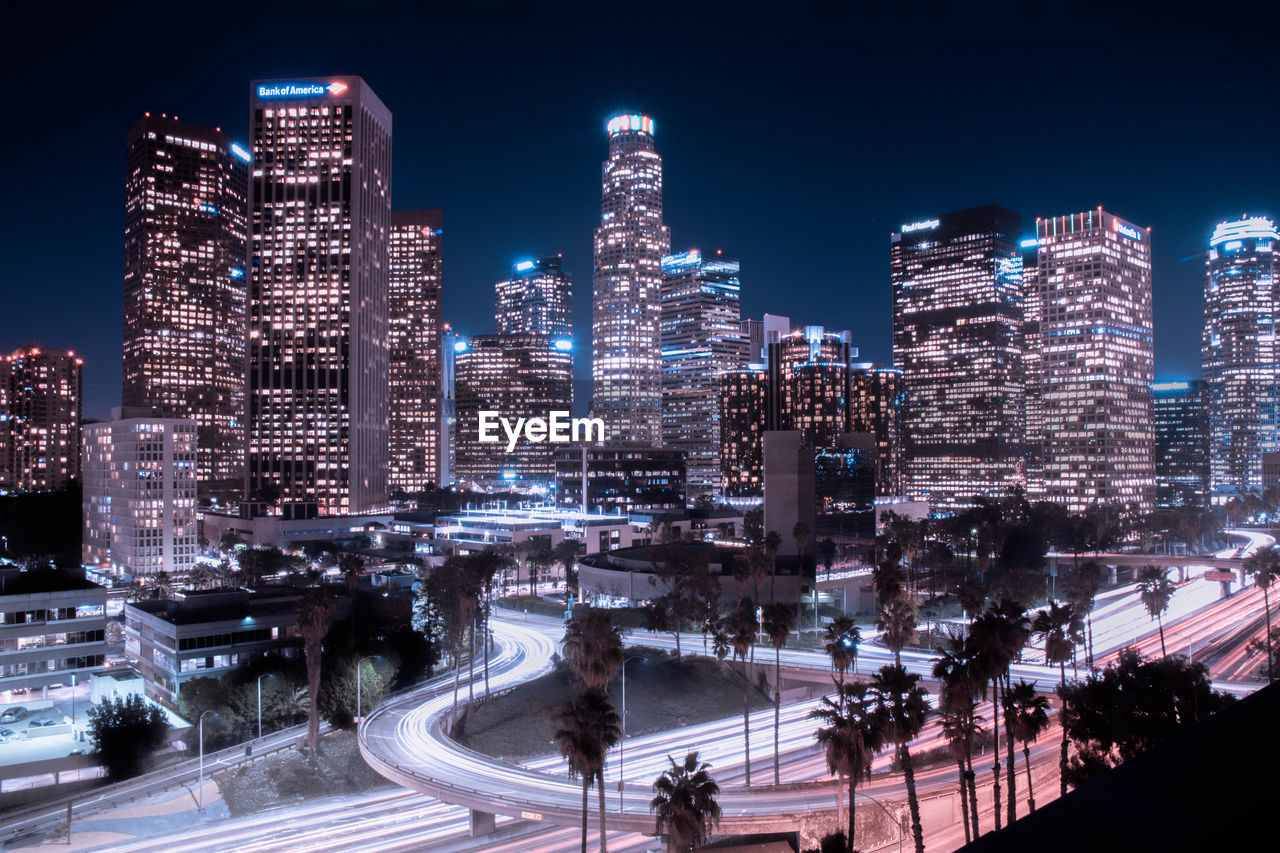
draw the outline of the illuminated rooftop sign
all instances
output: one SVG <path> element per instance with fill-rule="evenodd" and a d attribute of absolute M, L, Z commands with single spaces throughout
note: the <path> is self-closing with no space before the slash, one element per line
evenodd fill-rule
<path fill-rule="evenodd" d="M 1151 387 L 1153 391 L 1158 392 L 1185 391 L 1189 390 L 1190 384 L 1185 381 L 1171 381 L 1167 382 L 1153 383 Z"/>
<path fill-rule="evenodd" d="M 1141 241 L 1142 237 L 1140 231 L 1136 228 L 1130 225 L 1124 223 L 1117 219 L 1112 219 L 1112 229 L 1116 232 L 1131 239 Z"/>
<path fill-rule="evenodd" d="M 1038 247 L 1038 239 L 1033 237 L 1034 238 L 1027 238 L 1020 241 L 1020 247 L 1025 249 Z"/>
<path fill-rule="evenodd" d="M 554 349 L 563 352 L 567 352 L 572 350 L 572 343 L 571 339 L 558 339 L 553 344 Z"/>
<path fill-rule="evenodd" d="M 514 268 L 518 272 L 525 272 L 531 270 L 535 265 L 533 261 L 529 260 L 525 260 L 517 263 Z"/>
<path fill-rule="evenodd" d="M 1215 228 L 1210 241 L 1210 246 L 1217 246 L 1232 241 L 1248 239 L 1280 240 L 1280 235 L 1272 221 L 1264 217 L 1247 217 L 1239 220 L 1219 223 Z"/>
<path fill-rule="evenodd" d="M 277 83 L 259 84 L 256 88 L 256 97 L 263 99 L 308 98 L 321 97 L 327 95 L 343 95 L 349 88 L 348 84 L 338 81 L 327 84 L 319 83 Z"/>
<path fill-rule="evenodd" d="M 922 220 L 902 225 L 902 233 L 909 233 L 937 228 L 940 224 L 939 219 L 931 219 L 927 220 Z"/>
<path fill-rule="evenodd" d="M 626 132 L 637 132 L 654 135 L 654 122 L 650 117 L 638 114 L 631 115 L 623 115 L 615 117 L 608 122 L 607 128 L 610 135 Z"/>
<path fill-rule="evenodd" d="M 232 143 L 230 147 L 231 153 L 242 161 L 246 163 L 250 162 L 252 158 L 250 152 L 238 144 Z"/>

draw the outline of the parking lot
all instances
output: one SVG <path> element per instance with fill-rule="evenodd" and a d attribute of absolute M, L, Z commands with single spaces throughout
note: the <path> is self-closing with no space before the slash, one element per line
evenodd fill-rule
<path fill-rule="evenodd" d="M 68 756 L 76 750 L 89 748 L 88 740 L 80 741 L 88 722 L 87 712 L 90 704 L 88 683 L 74 687 L 74 703 L 72 687 L 50 689 L 45 697 L 44 691 L 37 690 L 27 694 L 12 695 L 7 692 L 0 694 L 0 718 L 10 709 L 21 708 L 26 710 L 19 720 L 11 722 L 0 722 L 0 731 L 7 730 L 18 736 L 14 739 L 0 744 L 0 766 Z M 46 727 L 31 727 L 33 720 L 51 720 L 55 725 Z M 73 703 L 75 710 L 75 720 L 71 716 Z"/>

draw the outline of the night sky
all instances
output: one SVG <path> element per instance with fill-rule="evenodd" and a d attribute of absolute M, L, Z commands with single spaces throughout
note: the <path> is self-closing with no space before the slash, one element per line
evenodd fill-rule
<path fill-rule="evenodd" d="M 105 417 L 119 401 L 125 131 L 147 110 L 221 128 L 245 140 L 250 79 L 337 74 L 362 75 L 394 114 L 393 205 L 444 208 L 445 318 L 466 334 L 492 331 L 492 283 L 523 257 L 561 251 L 575 279 L 577 340 L 589 343 L 593 227 L 597 224 L 606 119 L 617 111 L 652 114 L 665 169 L 665 212 L 674 250 L 720 248 L 742 259 L 744 316 L 785 313 L 796 323 L 851 329 L 865 360 L 891 360 L 888 235 L 905 221 L 992 202 L 1020 211 L 1029 234 L 1036 216 L 1064 215 L 1098 205 L 1153 230 L 1157 376 L 1198 374 L 1204 249 L 1215 221 L 1244 213 L 1280 216 L 1274 13 L 1237 5 L 1184 18 L 1123 2 L 1070 16 L 1034 17 L 1029 4 L 978 14 L 968 4 L 875 11 L 849 5 L 837 17 L 770 6 L 620 2 L 379 11 L 374 3 L 104 5 L 11 26 L 1 67 L 11 116 L 4 146 L 5 309 L 0 314 L 0 350 L 31 342 L 75 350 L 85 358 L 85 416 Z M 588 347 L 579 347 L 579 374 L 589 376 Z"/>

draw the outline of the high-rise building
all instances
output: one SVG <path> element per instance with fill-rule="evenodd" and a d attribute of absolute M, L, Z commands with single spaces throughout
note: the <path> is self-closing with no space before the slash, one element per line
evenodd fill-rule
<path fill-rule="evenodd" d="M 1062 503 L 1075 512 L 1097 503 L 1123 505 L 1149 512 L 1155 499 L 1154 438 L 1151 385 L 1153 380 L 1151 256 L 1149 232 L 1098 208 L 1076 214 L 1037 220 L 1038 289 L 1040 310 L 1039 337 L 1029 345 L 1039 347 L 1038 395 L 1043 440 L 1039 467 L 1027 490 L 1033 498 Z"/>
<path fill-rule="evenodd" d="M 513 266 L 511 277 L 495 283 L 495 327 L 498 334 L 536 334 L 565 339 L 572 339 L 573 302 L 572 277 L 562 269 L 562 255 L 520 261 Z"/>
<path fill-rule="evenodd" d="M 389 355 L 388 486 L 391 491 L 418 492 L 442 483 L 440 466 L 442 399 L 442 258 L 441 254 L 442 214 L 440 210 L 392 211 L 389 252 Z"/>
<path fill-rule="evenodd" d="M 851 366 L 849 385 L 849 427 L 851 432 L 870 434 L 873 438 L 876 494 L 883 496 L 900 496 L 904 494 L 901 455 L 901 407 L 904 394 L 900 371 L 871 363 L 858 363 Z"/>
<path fill-rule="evenodd" d="M 609 151 L 602 170 L 601 225 L 595 230 L 593 292 L 593 385 L 592 416 L 603 419 L 609 440 L 657 445 L 661 440 L 661 259 L 669 252 L 670 234 L 662 219 L 662 161 L 655 148 L 653 119 L 643 115 L 620 115 L 608 121 Z"/>
<path fill-rule="evenodd" d="M 86 465 L 83 498 L 83 561 L 109 570 L 116 577 L 138 578 L 165 572 L 184 576 L 194 566 L 197 554 L 197 520 L 196 516 L 198 423 L 192 419 L 164 418 L 153 409 L 121 407 L 113 410 L 111 421 L 85 425 Z"/>
<path fill-rule="evenodd" d="M 1210 433 L 1209 446 L 1211 488 L 1226 493 L 1262 488 L 1262 454 L 1280 450 L 1280 348 L 1275 336 L 1280 328 L 1280 272 L 1275 254 L 1280 238 L 1274 223 L 1259 216 L 1219 223 L 1212 234 L 1207 259 L 1202 348 L 1202 368 Z"/>
<path fill-rule="evenodd" d="M 789 317 L 765 313 L 762 320 L 744 319 L 741 323 L 742 336 L 747 341 L 748 362 L 768 363 L 768 345 L 777 341 L 792 331 Z"/>
<path fill-rule="evenodd" d="M 126 406 L 155 408 L 168 418 L 193 418 L 199 426 L 198 470 L 202 493 L 233 497 L 241 491 L 244 472 L 247 269 L 247 192 L 249 152 L 217 129 L 181 122 L 175 118 L 147 115 L 128 132 L 126 156 L 125 243 L 122 403 Z"/>
<path fill-rule="evenodd" d="M 456 355 L 467 348 L 467 342 L 453 330 L 449 324 L 445 322 L 441 349 L 442 365 L 442 398 L 440 464 L 440 485 L 452 484 L 456 478 L 456 444 L 455 440 L 457 423 L 456 406 Z"/>
<path fill-rule="evenodd" d="M 0 400 L 5 405 L 0 412 L 0 446 L 6 453 L 0 464 L 0 488 L 19 491 L 61 491 L 80 475 L 82 388 L 82 360 L 72 352 L 27 345 L 0 359 Z"/>
<path fill-rule="evenodd" d="M 1200 380 L 1157 382 L 1152 385 L 1155 428 L 1155 453 L 1156 505 L 1162 507 L 1194 506 L 1205 507 L 1209 502 L 1209 478 L 1208 421 L 1204 401 L 1204 386 Z"/>
<path fill-rule="evenodd" d="M 388 309 L 392 119 L 389 111 L 360 77 L 253 82 L 251 101 L 252 153 L 247 492 L 251 500 L 278 499 L 282 510 L 295 516 L 314 510 L 326 515 L 363 512 L 387 505 L 389 380 Z"/>
<path fill-rule="evenodd" d="M 686 506 L 684 454 L 680 451 L 634 444 L 601 447 L 580 444 L 560 447 L 554 453 L 556 496 L 557 505 L 563 509 L 575 509 L 584 513 L 625 514 L 642 510 L 684 510 Z"/>
<path fill-rule="evenodd" d="M 820 326 L 807 326 L 791 332 L 768 345 L 772 420 L 772 429 L 799 432 L 803 443 L 809 448 L 836 447 L 840 435 L 849 430 L 849 366 L 859 350 L 851 345 L 850 331 L 829 332 Z"/>
<path fill-rule="evenodd" d="M 894 366 L 901 371 L 905 392 L 902 414 L 907 496 L 943 507 L 964 507 L 977 495 L 1002 495 L 1024 483 L 1024 382 L 1022 357 L 1023 283 L 1019 244 L 1020 216 L 997 206 L 985 206 L 906 223 L 891 238 Z"/>
<path fill-rule="evenodd" d="M 705 255 L 695 250 L 662 259 L 661 365 L 662 369 L 662 445 L 686 453 L 688 494 L 695 497 L 721 492 L 720 449 L 720 406 L 718 398 L 721 376 L 746 364 L 747 345 L 741 331 L 739 261 L 720 253 Z"/>
<path fill-rule="evenodd" d="M 552 411 L 572 412 L 572 367 L 570 350 L 562 346 L 564 339 L 552 339 L 545 335 L 522 334 L 475 336 L 455 354 L 456 407 L 455 474 L 458 479 L 474 480 L 486 487 L 502 485 L 521 487 L 552 484 L 555 472 L 553 457 L 556 445 L 546 441 L 534 442 L 521 437 L 510 452 L 505 432 L 495 423 L 493 434 L 499 439 L 492 443 L 481 441 L 480 412 L 491 412 L 506 418 L 549 418 Z"/>
<path fill-rule="evenodd" d="M 769 391 L 769 374 L 764 365 L 754 364 L 741 369 L 728 371 L 722 378 L 719 392 L 720 414 L 720 462 L 723 493 L 727 498 L 750 498 L 763 496 L 764 459 L 763 436 L 769 425 L 770 396 Z"/>
<path fill-rule="evenodd" d="M 1024 308 L 1022 329 L 1024 384 L 1024 405 L 1026 429 L 1026 480 L 1029 485 L 1038 481 L 1043 463 L 1042 454 L 1045 443 L 1043 416 L 1040 394 L 1042 389 L 1038 379 L 1041 369 L 1040 325 L 1042 313 L 1039 283 L 1038 239 L 1032 236 L 1022 238 L 1019 244 L 1022 254 Z"/>

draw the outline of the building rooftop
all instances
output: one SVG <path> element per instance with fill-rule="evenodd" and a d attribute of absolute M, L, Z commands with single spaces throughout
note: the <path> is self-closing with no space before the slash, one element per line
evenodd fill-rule
<path fill-rule="evenodd" d="M 22 595 L 90 589 L 106 589 L 85 578 L 83 570 L 39 569 L 35 570 L 25 570 L 15 567 L 0 568 L 0 596 L 9 595 Z"/>

